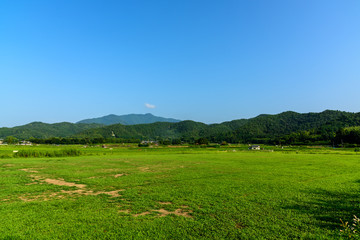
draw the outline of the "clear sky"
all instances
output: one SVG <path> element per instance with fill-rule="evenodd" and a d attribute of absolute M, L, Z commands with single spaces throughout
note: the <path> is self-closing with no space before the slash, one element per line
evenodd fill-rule
<path fill-rule="evenodd" d="M 1 102 L 0 127 L 9 127 L 39 121 L 50 123 L 66 121 L 72 122 L 110 114 L 151 113 L 158 116 L 192 120 L 210 123 L 253 117 L 263 113 L 274 114 L 289 110 L 299 112 L 320 112 L 326 109 L 360 112 L 360 0 L 354 0 L 220 0 L 113 0 L 0 0 L 0 90 Z"/>

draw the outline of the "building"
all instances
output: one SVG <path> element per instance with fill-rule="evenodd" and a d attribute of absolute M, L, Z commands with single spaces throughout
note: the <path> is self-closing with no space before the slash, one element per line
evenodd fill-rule
<path fill-rule="evenodd" d="M 260 150 L 260 148 L 261 150 L 260 145 L 253 145 L 249 147 L 249 150 Z"/>
<path fill-rule="evenodd" d="M 33 144 L 29 141 L 25 141 L 24 139 L 24 141 L 20 141 L 18 145 L 28 145 L 29 146 Z"/>

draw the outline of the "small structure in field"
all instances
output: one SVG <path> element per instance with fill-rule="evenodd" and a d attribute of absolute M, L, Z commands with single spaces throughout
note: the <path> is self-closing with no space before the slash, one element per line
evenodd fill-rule
<path fill-rule="evenodd" d="M 23 140 L 25 141 L 21 141 L 16 145 L 23 145 L 30 146 L 33 144 L 29 141 L 27 141 Z"/>
<path fill-rule="evenodd" d="M 4 139 L 0 139 L 0 145 L 2 145 L 4 141 L 2 140 Z"/>
<path fill-rule="evenodd" d="M 153 144 L 157 145 L 158 143 L 158 141 L 152 141 L 148 140 L 148 141 L 143 140 L 142 142 L 141 140 L 141 144 L 150 144 L 148 145 Z"/>
<path fill-rule="evenodd" d="M 261 150 L 260 145 L 253 145 L 249 147 L 249 150 L 260 150 L 260 148 Z"/>

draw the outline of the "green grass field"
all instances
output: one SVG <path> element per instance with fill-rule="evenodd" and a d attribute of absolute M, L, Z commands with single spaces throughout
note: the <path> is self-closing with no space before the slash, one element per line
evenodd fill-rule
<path fill-rule="evenodd" d="M 354 214 L 360 214 L 359 188 L 360 184 L 360 157 L 352 150 L 342 150 L 307 148 L 293 148 L 271 151 L 248 151 L 245 146 L 217 148 L 138 148 L 133 146 L 111 147 L 110 148 L 74 146 L 83 155 L 71 157 L 54 157 L 30 158 L 14 157 L 13 150 L 56 151 L 66 147 L 46 146 L 1 146 L 0 152 L 0 239 L 340 239 L 340 219 L 350 221 Z"/>

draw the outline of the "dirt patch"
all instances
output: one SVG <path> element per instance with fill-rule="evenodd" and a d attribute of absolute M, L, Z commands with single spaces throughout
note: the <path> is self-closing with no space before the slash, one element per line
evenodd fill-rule
<path fill-rule="evenodd" d="M 39 176 L 35 175 L 30 175 L 32 181 L 39 181 L 43 180 L 43 178 Z"/>
<path fill-rule="evenodd" d="M 19 169 L 19 170 L 31 173 L 38 173 L 38 171 L 37 170 L 29 169 Z"/>
<path fill-rule="evenodd" d="M 62 193 L 71 194 L 87 195 L 91 195 L 95 196 L 97 195 L 104 194 L 108 195 L 112 197 L 118 197 L 120 196 L 118 192 L 120 191 L 124 191 L 124 189 L 111 191 L 101 191 L 95 192 L 91 190 L 86 190 L 86 185 L 84 184 L 78 184 L 64 181 L 63 179 L 45 179 L 44 181 L 49 184 L 51 184 L 61 186 L 66 186 L 80 188 L 76 190 L 71 190 L 67 191 L 65 190 L 61 190 Z"/>
<path fill-rule="evenodd" d="M 118 197 L 122 196 L 118 193 L 121 191 L 126 191 L 123 189 L 120 190 L 108 191 L 109 192 L 103 191 L 93 193 L 93 195 L 105 194 L 110 196 L 113 197 Z"/>
<path fill-rule="evenodd" d="M 169 202 L 157 202 L 160 204 L 165 205 L 169 205 L 173 203 Z"/>
<path fill-rule="evenodd" d="M 137 217 L 147 215 L 152 213 L 148 211 L 145 212 L 137 214 L 132 215 L 135 217 Z"/>
<path fill-rule="evenodd" d="M 176 209 L 174 212 L 163 209 L 158 209 L 160 210 L 154 210 L 148 211 L 141 213 L 137 214 L 133 214 L 134 217 L 137 217 L 147 215 L 151 213 L 151 212 L 155 212 L 159 214 L 159 217 L 164 217 L 168 215 L 173 214 L 177 216 L 181 216 L 189 218 L 194 218 L 188 213 L 192 213 L 193 211 L 191 210 L 185 211 L 182 209 Z"/>
<path fill-rule="evenodd" d="M 13 164 L 4 164 L 3 167 L 12 167 L 16 165 Z"/>
<path fill-rule="evenodd" d="M 49 184 L 51 184 L 59 186 L 65 186 L 81 188 L 82 189 L 86 187 L 86 185 L 84 184 L 78 184 L 64 181 L 63 179 L 45 179 L 44 181 Z"/>
<path fill-rule="evenodd" d="M 96 196 L 101 194 L 105 194 L 110 196 L 111 197 L 118 197 L 122 196 L 118 193 L 121 191 L 124 191 L 124 189 L 112 191 L 103 191 L 95 192 L 91 190 L 77 189 L 79 190 L 61 190 L 61 193 L 71 195 L 77 194 L 76 195 Z"/>
<path fill-rule="evenodd" d="M 42 184 L 42 183 L 37 182 L 33 181 L 35 182 L 25 184 L 25 185 L 29 185 Z"/>
<path fill-rule="evenodd" d="M 138 167 L 138 170 L 142 172 L 150 172 L 150 171 L 149 167 Z"/>
<path fill-rule="evenodd" d="M 186 212 L 181 209 L 177 209 L 173 212 L 168 211 L 164 209 L 161 209 L 157 210 L 153 210 L 159 212 L 160 214 L 160 216 L 166 216 L 172 214 L 179 216 L 187 217 L 188 218 L 192 218 L 192 216 L 188 214 L 192 212 L 190 209 L 188 212 Z"/>
<path fill-rule="evenodd" d="M 25 185 L 40 184 L 50 184 L 60 186 L 74 187 L 78 189 L 74 190 L 62 190 L 59 192 L 47 193 L 34 196 L 20 196 L 19 199 L 26 201 L 30 201 L 41 200 L 45 201 L 56 198 L 63 198 L 67 195 L 89 195 L 96 196 L 101 194 L 105 194 L 111 197 L 120 197 L 119 191 L 124 191 L 124 189 L 108 191 L 98 191 L 96 192 L 87 188 L 87 185 L 70 182 L 68 182 L 63 179 L 55 179 L 45 178 L 41 176 L 32 174 L 30 176 L 33 182 Z M 30 169 L 26 169 L 27 172 Z M 20 169 L 23 171 L 25 169 Z"/>
<path fill-rule="evenodd" d="M 61 199 L 65 197 L 63 195 L 59 195 L 59 193 L 51 193 L 47 194 L 45 193 L 40 195 L 26 196 L 20 196 L 19 199 L 26 202 L 37 201 L 46 201 L 53 200 L 55 198 Z"/>
<path fill-rule="evenodd" d="M 129 214 L 130 212 L 130 210 L 126 209 L 124 210 L 119 210 L 120 214 L 121 213 Z"/>
<path fill-rule="evenodd" d="M 123 173 L 119 174 L 114 175 L 115 179 L 116 178 L 126 175 Z"/>
<path fill-rule="evenodd" d="M 102 172 L 107 173 L 111 172 L 109 173 L 118 172 L 122 170 L 118 168 L 110 168 L 109 169 L 105 169 L 99 170 Z"/>

